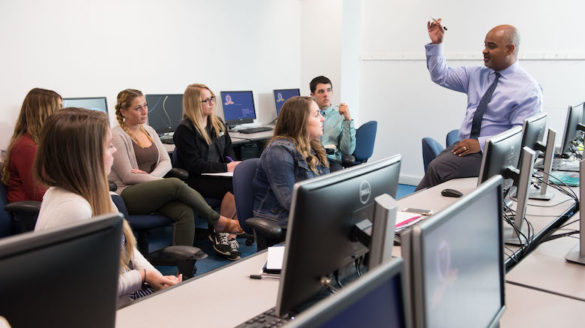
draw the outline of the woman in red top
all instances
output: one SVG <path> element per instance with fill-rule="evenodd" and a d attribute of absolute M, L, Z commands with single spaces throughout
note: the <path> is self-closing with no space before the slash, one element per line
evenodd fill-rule
<path fill-rule="evenodd" d="M 23 102 L 15 127 L 14 132 L 7 149 L 6 160 L 2 168 L 2 181 L 7 187 L 7 194 L 8 202 L 23 201 L 27 200 L 42 201 L 46 188 L 38 182 L 33 179 L 32 169 L 37 150 L 40 132 L 42 127 L 49 116 L 62 107 L 62 99 L 60 95 L 53 91 L 39 88 L 33 88 L 26 96 Z"/>

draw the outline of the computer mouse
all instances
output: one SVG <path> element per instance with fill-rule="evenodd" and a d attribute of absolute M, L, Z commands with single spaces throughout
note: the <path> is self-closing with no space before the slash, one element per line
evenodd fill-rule
<path fill-rule="evenodd" d="M 462 196 L 463 195 L 460 191 L 453 189 L 445 189 L 441 191 L 441 195 L 447 197 L 451 197 L 458 198 Z"/>

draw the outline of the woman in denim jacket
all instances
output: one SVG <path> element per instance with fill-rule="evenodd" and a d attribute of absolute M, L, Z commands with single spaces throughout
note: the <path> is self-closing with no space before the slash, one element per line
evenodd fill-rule
<path fill-rule="evenodd" d="M 323 132 L 323 118 L 320 113 L 318 106 L 311 97 L 293 97 L 286 101 L 281 110 L 274 132 L 274 136 L 271 140 L 261 156 L 259 165 L 253 182 L 254 196 L 254 216 L 273 220 L 283 227 L 287 226 L 294 183 L 321 175 L 329 173 L 329 165 L 326 157 L 326 153 L 319 140 Z"/>

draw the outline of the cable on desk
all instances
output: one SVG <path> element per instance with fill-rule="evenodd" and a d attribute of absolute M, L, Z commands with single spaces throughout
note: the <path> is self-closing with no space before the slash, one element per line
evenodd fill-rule
<path fill-rule="evenodd" d="M 570 198 L 572 199 L 567 199 L 563 201 L 559 202 L 555 204 L 547 205 L 543 205 L 532 203 L 527 203 L 527 206 L 536 207 L 547 208 L 551 207 L 552 208 L 567 202 L 574 201 L 574 199 Z"/>
<path fill-rule="evenodd" d="M 551 235 L 546 238 L 543 239 L 541 243 L 542 243 L 565 237 L 571 236 L 577 234 L 581 233 L 580 232 L 579 230 L 575 230 L 568 232 L 564 233 Z"/>

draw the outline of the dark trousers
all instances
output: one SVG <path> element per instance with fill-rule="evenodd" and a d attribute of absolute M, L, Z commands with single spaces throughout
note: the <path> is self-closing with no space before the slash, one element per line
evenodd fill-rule
<path fill-rule="evenodd" d="M 227 192 L 233 192 L 233 183 L 231 178 L 225 177 L 204 176 L 200 176 L 192 179 L 189 179 L 188 183 L 191 187 L 199 192 L 204 197 L 220 199 L 221 200 Z"/>
<path fill-rule="evenodd" d="M 416 188 L 416 191 L 423 189 L 429 188 L 449 180 L 457 178 L 476 177 L 479 175 L 482 159 L 482 152 L 476 153 L 461 157 L 460 157 L 451 153 L 453 146 L 451 146 L 441 152 L 429 165 L 425 174 L 425 175 Z"/>

